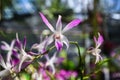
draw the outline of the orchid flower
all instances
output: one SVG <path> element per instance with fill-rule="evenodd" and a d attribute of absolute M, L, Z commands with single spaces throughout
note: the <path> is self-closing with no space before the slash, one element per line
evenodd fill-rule
<path fill-rule="evenodd" d="M 2 44 L 1 49 L 6 50 L 4 51 L 8 51 L 7 56 L 7 61 L 11 61 L 10 60 L 12 53 L 13 48 L 14 49 L 15 40 L 14 39 L 11 43 L 11 45 L 10 45 L 7 43 L 3 41 L 2 40 L 3 46 Z"/>
<path fill-rule="evenodd" d="M 1 71 L 0 72 L 0 77 L 2 77 L 6 76 L 10 74 L 10 71 L 12 67 L 11 63 L 7 61 L 6 63 L 1 54 L 0 55 L 0 65 L 5 69 Z"/>
<path fill-rule="evenodd" d="M 77 77 L 78 73 L 76 71 L 66 70 L 62 69 L 57 73 L 55 75 L 56 79 L 59 80 L 67 80 L 71 79 L 71 77 L 75 78 L 73 80 Z"/>
<path fill-rule="evenodd" d="M 15 66 L 17 65 L 18 61 L 17 59 L 13 58 L 12 59 L 10 55 L 10 61 L 8 61 L 4 60 L 1 54 L 0 55 L 0 65 L 5 69 L 1 71 L 0 72 L 0 77 L 4 77 L 8 75 L 13 71 L 16 71 Z M 8 57 L 9 54 L 8 53 L 6 59 L 8 59 L 9 55 Z"/>
<path fill-rule="evenodd" d="M 44 69 L 40 67 L 39 70 L 34 73 L 33 72 L 33 77 L 32 78 L 36 80 L 51 80 L 50 77 L 49 77 Z"/>
<path fill-rule="evenodd" d="M 34 45 L 30 48 L 33 49 L 37 49 L 39 53 L 44 53 L 45 52 L 48 45 L 47 41 L 48 43 L 48 39 L 43 40 L 45 41 L 40 40 L 43 41 L 38 44 L 36 43 L 37 44 L 32 44 Z"/>
<path fill-rule="evenodd" d="M 20 51 L 19 57 L 20 61 L 18 69 L 20 71 L 23 63 L 29 60 L 29 61 L 33 59 L 31 55 L 29 55 L 25 50 L 26 40 L 25 38 L 22 45 L 22 42 L 19 40 L 18 35 L 17 33 L 16 36 L 16 42 L 18 49 L 19 53 Z"/>
<path fill-rule="evenodd" d="M 46 65 L 45 63 L 46 68 L 47 66 L 51 67 L 53 75 L 54 73 L 55 75 L 55 68 L 54 63 L 56 63 L 57 59 L 56 54 L 58 53 L 54 53 L 54 54 L 50 59 L 47 54 L 46 56 L 45 56 L 47 60 Z"/>
<path fill-rule="evenodd" d="M 69 46 L 69 42 L 67 38 L 67 37 L 64 36 L 63 33 L 69 30 L 78 25 L 81 21 L 82 20 L 76 19 L 67 24 L 65 28 L 62 30 L 62 25 L 61 18 L 63 18 L 59 15 L 56 25 L 56 31 L 51 24 L 49 22 L 45 16 L 41 13 L 40 14 L 40 15 L 43 21 L 46 25 L 47 27 L 48 25 L 48 27 L 53 33 L 48 39 L 49 43 L 48 41 L 49 44 L 53 42 L 54 41 L 55 41 L 55 45 L 58 51 L 60 51 L 62 48 L 63 46 L 63 42 L 67 47 L 68 50 Z"/>
<path fill-rule="evenodd" d="M 37 72 L 36 72 L 32 74 L 32 78 L 36 80 L 42 80 L 42 74 Z"/>
<path fill-rule="evenodd" d="M 97 57 L 96 58 L 95 65 L 98 61 L 99 63 L 100 58 L 102 61 L 102 58 L 100 54 L 101 50 L 100 48 L 99 50 L 99 48 L 103 42 L 104 40 L 102 36 L 102 34 L 101 36 L 99 32 L 98 35 L 98 40 L 95 36 L 94 38 L 95 44 L 95 48 L 93 48 L 87 52 L 93 53 L 91 54 Z"/>
<path fill-rule="evenodd" d="M 0 71 L 0 77 L 2 77 L 6 76 L 10 74 L 11 68 L 17 63 L 11 63 L 11 61 L 13 61 L 11 57 L 14 49 L 15 40 L 12 40 L 11 44 L 10 45 L 7 43 L 3 41 L 2 40 L 3 45 L 1 47 L 2 50 L 8 51 L 7 55 L 5 56 L 7 56 L 6 59 L 8 60 L 5 61 L 2 56 L 0 53 L 0 65 L 5 69 L 2 71 Z"/>

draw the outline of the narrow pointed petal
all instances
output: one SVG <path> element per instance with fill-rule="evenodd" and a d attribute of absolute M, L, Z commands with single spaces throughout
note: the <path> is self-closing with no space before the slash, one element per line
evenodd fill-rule
<path fill-rule="evenodd" d="M 49 22 L 45 16 L 40 12 L 41 13 L 39 13 L 43 21 L 48 27 L 52 32 L 54 32 L 54 28 L 53 27 Z"/>
<path fill-rule="evenodd" d="M 57 51 L 61 51 L 63 46 L 63 43 L 59 41 L 56 40 L 55 43 L 56 49 L 57 47 Z"/>
<path fill-rule="evenodd" d="M 17 58 L 19 57 L 19 53 L 16 52 L 18 51 L 12 50 L 13 56 Z"/>
<path fill-rule="evenodd" d="M 62 39 L 61 39 L 64 44 L 65 44 L 68 50 L 69 47 L 69 42 L 67 38 L 67 36 L 66 38 L 63 34 L 62 36 Z"/>
<path fill-rule="evenodd" d="M 102 34 L 101 36 L 99 32 L 98 34 L 98 44 L 102 45 L 100 44 L 102 44 L 104 40 L 102 36 Z"/>
<path fill-rule="evenodd" d="M 13 48 L 15 43 L 15 41 L 14 39 L 11 43 L 11 48 Z"/>
<path fill-rule="evenodd" d="M 9 50 L 10 47 L 9 46 L 5 41 L 0 42 L 3 44 L 1 47 L 2 50 Z"/>
<path fill-rule="evenodd" d="M 25 56 L 23 56 L 19 64 L 18 69 L 20 72 L 21 70 L 21 68 L 23 63 L 27 57 Z"/>
<path fill-rule="evenodd" d="M 94 35 L 94 41 L 97 46 L 98 43 L 96 37 Z"/>
<path fill-rule="evenodd" d="M 95 65 L 98 61 L 99 63 L 99 56 L 100 55 L 96 54 L 96 58 Z"/>
<path fill-rule="evenodd" d="M 3 68 L 7 68 L 7 67 L 3 58 L 1 54 L 0 55 L 0 64 Z"/>
<path fill-rule="evenodd" d="M 56 63 L 59 64 L 63 62 L 65 60 L 63 59 L 65 58 L 61 57 L 57 59 Z"/>
<path fill-rule="evenodd" d="M 15 43 L 16 47 L 19 49 L 23 48 L 22 47 L 22 43 L 20 41 L 16 40 Z"/>
<path fill-rule="evenodd" d="M 39 44 L 36 43 L 32 45 L 31 49 L 38 49 L 39 48 Z"/>
<path fill-rule="evenodd" d="M 27 54 L 24 49 L 23 50 L 22 48 L 20 53 L 23 55 L 27 55 Z"/>
<path fill-rule="evenodd" d="M 55 74 L 56 70 L 55 71 L 55 66 L 52 64 L 51 63 L 52 74 Z"/>
<path fill-rule="evenodd" d="M 1 45 L 1 49 L 4 50 L 8 50 L 8 49 L 5 45 Z"/>
<path fill-rule="evenodd" d="M 12 52 L 12 51 L 9 51 L 7 54 L 7 60 L 9 63 L 11 58 Z"/>
<path fill-rule="evenodd" d="M 61 32 L 62 27 L 61 16 L 59 14 L 58 20 L 56 24 L 56 31 Z"/>
<path fill-rule="evenodd" d="M 102 34 L 101 36 L 99 32 L 98 34 L 98 38 L 94 37 L 94 40 L 97 48 L 100 47 L 101 43 L 102 44 L 104 40 L 102 36 Z"/>
<path fill-rule="evenodd" d="M 74 27 L 75 27 L 82 21 L 78 19 L 76 19 L 67 24 L 65 28 L 63 29 L 63 33 L 73 28 Z"/>
<path fill-rule="evenodd" d="M 11 57 L 13 48 L 15 43 L 15 41 L 14 39 L 11 43 L 10 50 L 8 52 L 7 57 L 7 61 L 10 62 Z"/>
<path fill-rule="evenodd" d="M 23 47 L 25 50 L 26 44 L 26 37 L 24 37 L 23 43 Z"/>

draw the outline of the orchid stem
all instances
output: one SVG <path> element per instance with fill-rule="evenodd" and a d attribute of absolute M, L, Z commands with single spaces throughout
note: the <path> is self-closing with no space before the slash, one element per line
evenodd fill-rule
<path fill-rule="evenodd" d="M 80 48 L 78 42 L 76 42 L 70 41 L 70 44 L 74 44 L 77 48 L 78 49 L 79 61 L 79 65 L 80 69 L 79 67 L 80 71 L 80 74 L 81 78 L 80 76 L 81 80 L 83 80 L 82 67 L 82 57 L 80 52 Z"/>

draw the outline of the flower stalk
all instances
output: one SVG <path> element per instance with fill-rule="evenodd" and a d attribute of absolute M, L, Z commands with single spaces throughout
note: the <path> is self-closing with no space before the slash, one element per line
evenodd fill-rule
<path fill-rule="evenodd" d="M 83 70 L 82 61 L 82 57 L 80 52 L 80 48 L 78 42 L 76 42 L 70 41 L 70 44 L 74 44 L 77 48 L 78 49 L 79 61 L 79 65 L 78 66 L 80 71 L 78 72 L 80 72 L 80 76 L 81 80 L 83 80 L 83 75 L 82 68 Z"/>

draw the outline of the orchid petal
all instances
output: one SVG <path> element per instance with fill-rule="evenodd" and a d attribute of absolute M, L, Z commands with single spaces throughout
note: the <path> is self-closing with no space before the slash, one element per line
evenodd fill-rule
<path fill-rule="evenodd" d="M 45 39 L 43 42 L 40 43 L 40 44 L 37 44 L 37 43 L 36 44 L 33 44 L 33 46 L 31 47 L 31 49 L 37 49 L 39 53 L 40 52 L 40 53 L 44 53 L 45 52 L 48 45 L 48 39 Z M 52 38 L 51 38 L 52 39 Z M 50 40 L 49 41 L 50 41 Z M 51 42 L 50 43 L 51 43 Z"/>
<path fill-rule="evenodd" d="M 98 38 L 97 40 L 95 36 L 94 39 L 97 49 L 99 46 L 100 48 L 100 46 L 103 42 L 104 40 L 102 36 L 102 34 L 101 36 L 99 32 L 98 34 Z"/>
<path fill-rule="evenodd" d="M 20 72 L 22 64 L 25 60 L 29 59 L 33 59 L 31 58 L 33 57 L 28 54 L 22 49 L 21 52 L 21 60 L 19 64 L 19 68 L 18 68 Z"/>
<path fill-rule="evenodd" d="M 54 32 L 54 28 L 53 27 L 49 22 L 45 16 L 40 12 L 41 13 L 39 13 L 43 21 L 48 27 L 52 32 Z"/>
<path fill-rule="evenodd" d="M 11 43 L 11 48 L 13 48 L 15 43 L 15 41 L 14 39 Z"/>
<path fill-rule="evenodd" d="M 13 66 L 15 66 L 21 61 L 17 58 L 15 58 L 11 60 L 12 67 Z"/>
<path fill-rule="evenodd" d="M 55 66 L 52 64 L 51 63 L 52 74 L 55 74 L 56 70 L 55 71 Z"/>
<path fill-rule="evenodd" d="M 63 62 L 64 60 L 65 59 L 61 57 L 59 58 L 58 59 L 56 63 L 59 64 Z"/>
<path fill-rule="evenodd" d="M 62 39 L 61 39 L 64 44 L 65 44 L 68 50 L 69 47 L 69 42 L 67 38 L 67 36 L 66 38 L 63 34 L 62 36 Z"/>
<path fill-rule="evenodd" d="M 11 57 L 12 53 L 12 51 L 9 51 L 7 54 L 7 62 L 10 62 Z"/>
<path fill-rule="evenodd" d="M 17 58 L 19 57 L 19 53 L 16 52 L 18 51 L 12 50 L 13 56 Z"/>
<path fill-rule="evenodd" d="M 65 28 L 63 29 L 63 33 L 73 28 L 74 27 L 75 27 L 82 21 L 78 19 L 76 19 L 67 24 Z"/>
<path fill-rule="evenodd" d="M 98 43 L 96 37 L 94 35 L 94 41 L 97 46 Z"/>
<path fill-rule="evenodd" d="M 99 32 L 98 35 L 99 36 L 98 39 L 98 44 L 102 45 L 100 44 L 102 44 L 104 40 L 102 36 L 102 34 L 101 36 Z"/>
<path fill-rule="evenodd" d="M 28 55 L 24 55 L 23 57 L 22 55 L 22 58 L 19 64 L 19 66 L 18 70 L 20 71 L 22 68 L 23 62 L 28 59 L 32 59 L 32 56 Z"/>
<path fill-rule="evenodd" d="M 95 65 L 98 61 L 99 63 L 99 54 L 96 54 L 96 58 Z"/>
<path fill-rule="evenodd" d="M 20 49 L 22 48 L 22 44 L 20 40 L 19 39 L 17 32 L 16 34 L 16 43 L 15 41 L 16 46 Z"/>
<path fill-rule="evenodd" d="M 0 72 L 0 77 L 4 77 L 10 74 L 10 71 L 8 70 L 3 70 L 1 71 Z"/>
<path fill-rule="evenodd" d="M 11 44 L 10 49 L 7 55 L 7 60 L 9 63 L 11 58 L 12 52 L 12 50 L 15 43 L 15 40 L 13 40 Z"/>
<path fill-rule="evenodd" d="M 47 54 L 46 56 L 45 56 L 47 60 L 46 66 L 50 66 L 51 70 L 52 68 L 52 73 L 55 74 L 55 69 L 54 64 L 56 61 L 56 56 L 57 52 L 56 51 L 50 60 Z"/>
<path fill-rule="evenodd" d="M 15 44 L 18 49 L 21 49 L 22 45 L 20 41 L 16 40 Z"/>
<path fill-rule="evenodd" d="M 25 50 L 26 44 L 26 37 L 24 37 L 23 43 L 23 47 Z"/>
<path fill-rule="evenodd" d="M 20 71 L 21 69 L 21 67 L 23 63 L 27 57 L 28 56 L 23 56 L 19 64 L 18 70 Z"/>
<path fill-rule="evenodd" d="M 62 27 L 61 16 L 59 14 L 58 20 L 56 24 L 56 30 L 57 32 L 61 32 Z"/>
<path fill-rule="evenodd" d="M 60 51 L 62 49 L 63 45 L 63 43 L 57 40 L 55 41 L 55 45 L 57 49 L 57 51 Z"/>
<path fill-rule="evenodd" d="M 48 45 L 52 43 L 54 41 L 54 37 L 53 36 L 55 35 L 51 35 L 51 36 L 47 38 L 48 43 L 47 41 L 47 43 Z"/>
<path fill-rule="evenodd" d="M 31 59 L 30 61 L 24 62 L 22 64 L 21 69 L 23 69 L 27 66 L 33 61 Z"/>
<path fill-rule="evenodd" d="M 0 55 L 0 64 L 3 68 L 7 68 L 7 67 L 3 58 L 1 54 Z"/>
<path fill-rule="evenodd" d="M 4 44 L 1 46 L 1 49 L 5 50 L 9 50 L 9 45 L 4 41 L 0 42 Z"/>

